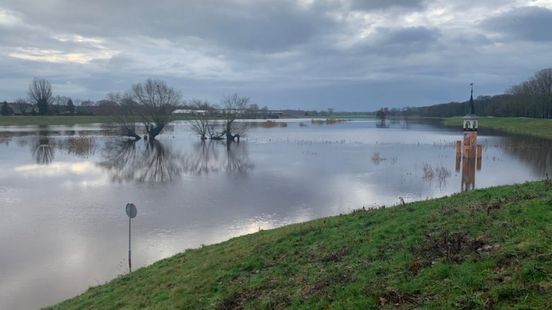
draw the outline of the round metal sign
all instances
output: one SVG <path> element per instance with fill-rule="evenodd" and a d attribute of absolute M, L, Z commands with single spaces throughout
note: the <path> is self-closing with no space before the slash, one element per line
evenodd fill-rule
<path fill-rule="evenodd" d="M 131 203 L 128 203 L 126 206 L 126 213 L 130 219 L 136 217 L 137 213 L 137 209 L 135 205 Z"/>

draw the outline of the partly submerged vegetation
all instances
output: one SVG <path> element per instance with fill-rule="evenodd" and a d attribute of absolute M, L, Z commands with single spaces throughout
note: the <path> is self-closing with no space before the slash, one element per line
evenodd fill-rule
<path fill-rule="evenodd" d="M 543 138 L 552 139 L 552 119 L 539 119 L 531 118 L 509 117 L 482 117 L 479 122 L 479 128 L 487 128 L 494 129 L 515 134 L 520 134 L 534 136 Z M 443 119 L 443 124 L 447 126 L 451 126 L 462 127 L 462 117 L 452 117 Z"/>
<path fill-rule="evenodd" d="M 551 308 L 552 302 L 552 182 L 547 181 L 505 186 L 458 194 L 448 197 L 399 205 L 392 208 L 359 210 L 347 215 L 324 218 L 240 237 L 218 244 L 190 250 L 118 278 L 107 284 L 89 289 L 86 293 L 55 306 L 54 308 L 92 309 L 145 308 L 279 308 L 289 306 L 311 308 L 319 308 L 327 306 L 367 308 L 388 307 L 416 308 L 423 305 L 435 308 L 502 308 L 506 307 Z"/>

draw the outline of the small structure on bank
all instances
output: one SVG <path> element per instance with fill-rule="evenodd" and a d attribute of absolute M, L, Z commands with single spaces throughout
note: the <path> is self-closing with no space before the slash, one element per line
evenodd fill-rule
<path fill-rule="evenodd" d="M 481 144 L 477 144 L 477 136 L 479 124 L 479 118 L 475 113 L 475 108 L 473 98 L 473 83 L 471 83 L 469 109 L 469 113 L 463 118 L 463 140 L 458 140 L 456 143 L 456 169 L 457 173 L 462 165 L 462 179 L 461 190 L 466 191 L 475 188 L 475 169 L 481 170 L 482 146 Z"/>

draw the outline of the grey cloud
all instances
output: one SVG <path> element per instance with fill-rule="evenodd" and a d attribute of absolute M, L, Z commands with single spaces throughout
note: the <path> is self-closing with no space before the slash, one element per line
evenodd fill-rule
<path fill-rule="evenodd" d="M 373 10 L 379 10 L 391 8 L 419 9 L 423 7 L 425 2 L 424 0 L 351 0 L 350 5 L 352 10 L 364 10 L 368 11 Z"/>
<path fill-rule="evenodd" d="M 552 41 L 552 10 L 540 7 L 521 7 L 509 11 L 501 15 L 490 18 L 482 23 L 484 27 L 497 33 L 504 34 L 508 39 L 543 41 Z"/>
<path fill-rule="evenodd" d="M 404 56 L 427 52 L 432 49 L 437 48 L 441 34 L 438 29 L 432 29 L 425 27 L 401 27 L 397 28 L 378 28 L 374 30 L 373 34 L 355 46 L 352 47 L 349 52 L 354 55 L 363 54 L 372 57 L 375 55 L 380 57 L 387 58 L 400 56 Z"/>
<path fill-rule="evenodd" d="M 431 29 L 424 27 L 408 27 L 406 28 L 401 28 L 397 29 L 385 30 L 380 35 L 385 42 L 394 44 L 398 43 L 400 44 L 423 43 L 427 43 L 435 41 L 439 35 L 439 31 L 436 29 Z"/>
<path fill-rule="evenodd" d="M 127 1 L 42 1 L 38 4 L 30 0 L 23 0 L 15 3 L 14 8 L 24 14 L 29 22 L 40 23 L 58 31 L 68 31 L 67 25 L 71 25 L 70 31 L 89 36 L 103 36 L 119 38 L 142 35 L 158 38 L 183 39 L 190 37 L 196 37 L 234 48 L 251 49 L 262 51 L 276 51 L 307 42 L 319 33 L 331 30 L 334 25 L 333 20 L 315 8 L 299 8 L 294 1 L 262 1 L 247 3 L 240 1 Z"/>
<path fill-rule="evenodd" d="M 543 31 L 534 34 L 534 28 L 546 29 L 550 10 L 536 7 L 515 9 L 513 5 L 497 0 L 466 3 L 460 0 L 404 1 L 317 0 L 313 1 L 231 0 L 181 1 L 173 0 L 151 1 L 140 0 L 98 1 L 71 0 L 4 0 L 0 7 L 16 14 L 21 23 L 7 26 L 0 24 L 0 101 L 24 96 L 29 81 L 35 76 L 49 78 L 53 83 L 56 94 L 76 96 L 82 99 L 100 99 L 110 92 L 127 90 L 131 84 L 149 77 L 161 79 L 182 91 L 185 98 L 200 98 L 217 102 L 223 95 L 237 91 L 251 97 L 257 103 L 277 108 L 333 108 L 347 110 L 372 110 L 382 105 L 401 106 L 464 99 L 466 81 L 475 81 L 481 93 L 494 94 L 529 76 L 535 71 L 549 65 L 551 42 Z M 8 56 L 15 51 L 39 54 L 47 50 L 64 55 L 79 53 L 87 57 L 109 52 L 108 57 L 94 57 L 82 62 L 31 60 Z M 488 19 L 495 6 L 508 13 Z M 511 38 L 515 44 L 501 44 L 504 38 Z"/>

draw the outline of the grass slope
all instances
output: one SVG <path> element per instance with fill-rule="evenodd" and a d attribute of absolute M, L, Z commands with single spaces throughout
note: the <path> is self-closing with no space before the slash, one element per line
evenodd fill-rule
<path fill-rule="evenodd" d="M 552 119 L 519 118 L 517 117 L 481 117 L 479 123 L 479 127 L 495 129 L 516 134 L 530 135 L 543 138 L 552 139 Z M 443 124 L 447 126 L 451 126 L 462 127 L 463 117 L 452 117 L 443 119 Z"/>
<path fill-rule="evenodd" d="M 347 215 L 331 217 L 256 233 L 198 249 L 190 250 L 118 278 L 105 285 L 91 288 L 83 294 L 53 307 L 59 309 L 180 308 L 280 308 L 284 307 L 319 308 L 330 306 L 341 308 L 364 308 L 391 307 L 412 308 L 423 306 L 431 308 L 500 308 L 507 307 L 552 308 L 552 183 L 548 181 L 492 188 L 378 210 L 360 210 Z"/>

